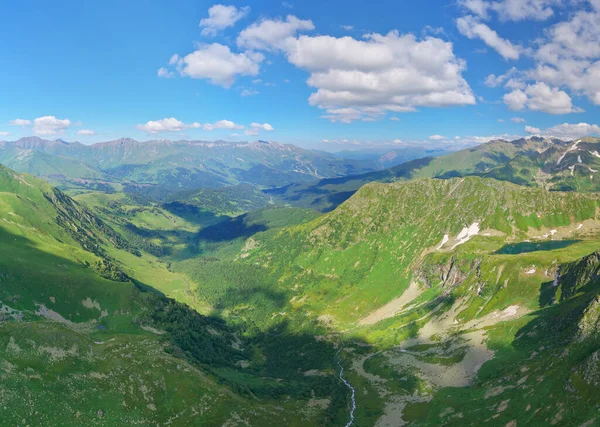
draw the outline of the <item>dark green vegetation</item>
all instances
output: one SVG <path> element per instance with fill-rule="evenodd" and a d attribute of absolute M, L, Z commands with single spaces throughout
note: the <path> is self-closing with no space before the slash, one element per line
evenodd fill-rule
<path fill-rule="evenodd" d="M 496 142 L 445 156 L 412 161 L 384 171 L 325 180 L 315 185 L 296 185 L 264 193 L 249 185 L 164 194 L 158 185 L 145 192 L 144 186 L 110 185 L 110 189 L 69 189 L 73 198 L 34 178 L 0 168 L 0 417 L 9 424 L 76 425 L 290 425 L 347 425 L 351 395 L 339 379 L 335 352 L 344 341 L 339 357 L 347 380 L 356 391 L 356 426 L 397 425 L 402 421 L 416 425 L 597 425 L 600 399 L 600 197 L 593 190 L 597 140 L 566 143 L 532 138 L 526 141 Z M 282 200 L 305 208 L 277 206 Z M 323 215 L 309 207 L 332 211 Z"/>

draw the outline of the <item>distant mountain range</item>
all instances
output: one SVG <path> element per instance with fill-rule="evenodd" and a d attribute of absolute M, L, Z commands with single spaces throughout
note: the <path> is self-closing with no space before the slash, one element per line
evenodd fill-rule
<path fill-rule="evenodd" d="M 325 211 L 331 210 L 347 199 L 366 183 L 373 182 L 382 182 L 386 183 L 419 178 L 446 178 L 470 176 L 486 177 L 526 186 L 540 187 L 550 191 L 570 191 L 593 192 L 600 191 L 600 138 L 589 137 L 567 142 L 552 138 L 533 137 L 528 139 L 520 139 L 512 141 L 498 140 L 438 157 L 426 157 L 414 160 L 386 169 L 347 177 L 323 179 L 307 184 L 297 183 L 266 191 L 270 195 L 281 202 L 303 207 L 308 207 Z"/>
<path fill-rule="evenodd" d="M 157 140 L 142 142 L 127 138 L 90 145 L 70 143 L 60 140 L 50 141 L 35 137 L 27 137 L 12 142 L 0 141 L 0 163 L 17 171 L 30 173 L 61 185 L 91 186 L 109 183 L 125 183 L 150 184 L 180 188 L 217 187 L 246 183 L 261 187 L 270 187 L 367 172 L 378 168 L 377 160 L 351 159 L 342 159 L 326 152 L 304 149 L 295 146 L 263 141 L 236 143 L 221 141 L 210 142 Z"/>

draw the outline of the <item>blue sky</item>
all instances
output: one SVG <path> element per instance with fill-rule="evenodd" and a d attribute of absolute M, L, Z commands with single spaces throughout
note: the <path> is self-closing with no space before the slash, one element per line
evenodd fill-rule
<path fill-rule="evenodd" d="M 0 8 L 0 139 L 12 140 L 28 134 L 91 143 L 125 136 L 138 139 L 271 140 L 330 150 L 408 143 L 461 144 L 484 141 L 492 137 L 540 134 L 571 138 L 600 132 L 600 4 L 599 0 L 475 0 L 410 2 L 406 1 L 233 1 L 229 2 L 112 0 L 96 1 L 19 1 L 5 1 Z"/>

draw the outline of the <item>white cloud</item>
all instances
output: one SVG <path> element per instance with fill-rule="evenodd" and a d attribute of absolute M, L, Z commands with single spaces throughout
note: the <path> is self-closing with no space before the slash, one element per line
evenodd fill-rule
<path fill-rule="evenodd" d="M 259 72 L 261 63 L 264 59 L 263 55 L 255 52 L 233 53 L 228 46 L 216 43 L 208 45 L 200 45 L 197 50 L 177 60 L 177 65 L 180 75 L 198 79 L 208 79 L 211 83 L 228 88 L 232 85 L 239 76 L 256 76 Z"/>
<path fill-rule="evenodd" d="M 259 91 L 258 91 L 254 89 L 243 89 L 241 92 L 241 96 L 243 97 L 254 96 L 259 94 Z"/>
<path fill-rule="evenodd" d="M 504 134 L 500 135 L 476 136 L 455 137 L 454 142 L 462 144 L 472 145 L 475 144 L 483 144 L 492 141 L 499 140 L 512 141 L 521 138 L 521 136 L 508 134 Z"/>
<path fill-rule="evenodd" d="M 165 78 L 171 78 L 175 76 L 174 72 L 170 71 L 166 68 L 165 67 L 161 67 L 157 72 L 158 77 Z"/>
<path fill-rule="evenodd" d="M 0 137 L 5 137 L 10 135 L 10 132 L 9 132 L 4 131 L 0 132 Z"/>
<path fill-rule="evenodd" d="M 16 126 L 26 126 L 31 125 L 31 121 L 30 120 L 22 119 L 16 119 L 9 122 L 9 125 Z"/>
<path fill-rule="evenodd" d="M 524 109 L 527 103 L 528 99 L 527 95 L 522 90 L 518 89 L 506 94 L 505 94 L 503 98 L 504 102 L 509 108 L 510 110 L 517 111 Z"/>
<path fill-rule="evenodd" d="M 349 25 L 342 25 L 341 28 L 347 31 L 351 31 L 355 28 L 353 26 Z"/>
<path fill-rule="evenodd" d="M 502 21 L 518 21 L 530 19 L 540 21 L 546 20 L 554 15 L 553 6 L 559 6 L 564 2 L 561 0 L 498 0 L 494 1 L 488 0 L 460 0 L 459 4 L 481 18 L 488 19 L 490 12 L 495 12 Z"/>
<path fill-rule="evenodd" d="M 204 36 L 215 36 L 219 31 L 232 26 L 247 15 L 250 9 L 249 7 L 243 7 L 239 9 L 234 6 L 226 6 L 221 4 L 217 4 L 208 9 L 209 17 L 201 20 L 199 25 L 202 29 L 201 34 Z"/>
<path fill-rule="evenodd" d="M 526 127 L 525 125 L 525 132 L 529 133 L 527 134 L 537 135 L 541 135 L 542 132 L 541 129 L 531 126 L 527 125 Z"/>
<path fill-rule="evenodd" d="M 428 138 L 431 140 L 437 141 L 446 140 L 447 138 L 441 135 L 437 134 L 433 135 Z"/>
<path fill-rule="evenodd" d="M 96 135 L 96 132 L 92 130 L 84 129 L 82 129 L 78 131 L 77 134 L 81 136 L 91 136 Z"/>
<path fill-rule="evenodd" d="M 525 119 L 518 117 L 512 117 L 514 118 L 509 119 L 513 122 L 518 124 L 521 123 L 525 123 L 526 121 Z"/>
<path fill-rule="evenodd" d="M 261 129 L 267 131 L 272 131 L 274 130 L 273 126 L 268 123 L 261 124 L 259 123 L 253 123 L 249 126 L 254 129 Z"/>
<path fill-rule="evenodd" d="M 54 135 L 62 133 L 63 131 L 71 126 L 71 121 L 67 119 L 58 119 L 54 116 L 45 116 L 34 119 L 33 124 L 33 130 L 36 134 L 41 135 Z"/>
<path fill-rule="evenodd" d="M 535 53 L 534 57 L 537 61 L 536 67 L 530 71 L 531 78 L 546 82 L 553 85 L 566 87 L 575 93 L 587 96 L 595 105 L 600 105 L 600 10 L 593 11 L 579 11 L 568 21 L 558 23 L 546 30 L 547 38 Z"/>
<path fill-rule="evenodd" d="M 522 110 L 527 107 L 529 110 L 545 112 L 551 114 L 565 114 L 577 112 L 581 112 L 582 110 L 573 106 L 571 98 L 567 93 L 540 81 L 539 82 L 532 85 L 527 86 L 526 90 L 516 89 L 504 96 L 504 102 L 511 110 L 516 111 Z"/>
<path fill-rule="evenodd" d="M 396 139 L 391 142 L 394 144 L 403 144 L 403 141 L 399 139 Z"/>
<path fill-rule="evenodd" d="M 560 139 L 571 140 L 591 135 L 600 135 L 600 126 L 594 124 L 582 123 L 574 124 L 564 123 L 543 130 L 530 126 L 525 126 L 525 131 L 530 134 L 551 137 L 555 137 Z"/>
<path fill-rule="evenodd" d="M 244 128 L 244 126 L 242 125 L 236 124 L 235 122 L 228 120 L 220 120 L 216 122 L 211 124 L 207 124 L 201 125 L 202 129 L 210 131 L 215 130 L 219 130 L 223 129 L 230 130 L 239 130 Z"/>
<path fill-rule="evenodd" d="M 340 139 L 335 139 L 331 140 L 327 139 L 325 139 L 320 142 L 331 144 L 340 145 L 361 145 L 361 141 L 356 140 Z M 369 142 L 365 142 L 366 145 Z"/>
<path fill-rule="evenodd" d="M 326 110 L 328 114 L 321 115 L 321 117 L 331 121 L 333 123 L 337 122 L 344 123 L 348 124 L 361 119 L 363 115 L 361 111 L 355 108 L 334 108 Z"/>
<path fill-rule="evenodd" d="M 472 16 L 465 16 L 457 19 L 457 25 L 459 32 L 470 39 L 480 38 L 485 44 L 494 49 L 503 57 L 506 59 L 511 59 L 515 60 L 519 58 L 522 48 L 514 45 L 509 41 L 499 36 L 498 33 L 485 24 L 480 22 L 478 19 Z"/>
<path fill-rule="evenodd" d="M 484 83 L 486 86 L 494 88 L 502 85 L 506 82 L 512 80 L 518 80 L 521 74 L 516 67 L 512 67 L 505 73 L 501 75 L 497 75 L 493 74 L 488 75 Z"/>
<path fill-rule="evenodd" d="M 471 12 L 478 16 L 482 18 L 488 18 L 489 2 L 484 0 L 459 0 L 459 4 Z"/>
<path fill-rule="evenodd" d="M 506 104 L 513 110 L 519 110 L 524 108 L 556 114 L 584 111 L 572 105 L 572 96 L 586 96 L 593 104 L 600 105 L 600 10 L 598 6 L 599 0 L 591 0 L 589 3 L 593 8 L 586 7 L 586 2 L 579 0 L 568 1 L 563 1 L 564 5 L 578 6 L 579 10 L 572 13 L 567 20 L 552 25 L 544 30 L 544 36 L 534 41 L 535 49 L 528 50 L 534 61 L 533 69 L 526 70 L 517 70 L 513 68 L 502 76 L 490 75 L 486 80 L 486 84 L 491 87 L 502 85 L 511 90 L 504 98 Z M 562 3 L 559 1 L 539 1 L 525 2 L 530 3 L 539 9 L 543 3 L 547 6 Z M 507 0 L 502 3 L 511 4 L 524 3 L 517 1 L 511 2 Z M 495 2 L 484 2 L 490 4 Z"/>
<path fill-rule="evenodd" d="M 362 41 L 347 36 L 339 38 L 327 36 L 288 38 L 283 44 L 289 62 L 311 73 L 307 83 L 318 90 L 309 97 L 309 104 L 327 110 L 323 117 L 332 121 L 347 123 L 357 120 L 371 120 L 379 118 L 389 112 L 410 112 L 421 106 L 438 107 L 475 104 L 475 99 L 468 84 L 462 76 L 466 64 L 454 55 L 452 44 L 438 38 L 428 37 L 420 40 L 411 34 L 401 35 L 395 30 L 386 35 L 376 34 L 365 35 Z"/>
<path fill-rule="evenodd" d="M 201 129 L 206 131 L 221 130 L 239 130 L 245 127 L 229 120 L 220 120 L 214 123 L 209 123 L 203 124 L 196 122 L 189 124 L 187 124 L 173 117 L 171 118 L 167 118 L 155 121 L 149 121 L 145 124 L 141 124 L 137 125 L 137 128 L 147 133 L 156 134 L 154 133 L 177 132 L 187 129 Z"/>
<path fill-rule="evenodd" d="M 154 121 L 149 121 L 145 124 L 138 124 L 137 128 L 147 133 L 153 134 L 167 132 L 175 132 L 183 130 L 190 127 L 179 120 L 172 117 Z"/>
<path fill-rule="evenodd" d="M 294 36 L 301 31 L 310 31 L 315 29 L 314 24 L 309 20 L 302 20 L 292 15 L 288 15 L 285 20 L 277 19 L 278 20 L 266 19 L 252 24 L 248 27 L 241 31 L 237 39 L 238 46 L 244 48 L 260 50 L 267 50 L 282 49 L 286 40 Z"/>
<path fill-rule="evenodd" d="M 391 119 L 389 120 L 394 121 L 400 121 L 400 118 L 393 116 L 389 118 Z"/>
<path fill-rule="evenodd" d="M 258 136 L 259 134 L 259 129 L 248 129 L 243 132 L 248 136 Z"/>

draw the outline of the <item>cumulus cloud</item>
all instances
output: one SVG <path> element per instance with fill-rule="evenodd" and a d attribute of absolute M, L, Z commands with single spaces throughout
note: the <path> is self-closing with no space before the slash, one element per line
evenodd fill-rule
<path fill-rule="evenodd" d="M 418 107 L 438 107 L 475 104 L 475 99 L 469 86 L 462 76 L 466 64 L 454 55 L 452 44 L 433 37 L 418 39 L 412 34 L 401 35 L 396 30 L 385 35 L 368 33 L 361 41 L 351 37 L 313 36 L 290 37 L 281 44 L 290 63 L 309 72 L 310 76 L 306 83 L 317 90 L 309 98 L 309 103 L 327 111 L 322 117 L 334 121 L 349 123 L 356 120 L 372 120 L 391 112 L 413 112 Z"/>
<path fill-rule="evenodd" d="M 512 141 L 522 137 L 518 135 L 513 135 L 505 133 L 500 135 L 476 136 L 455 137 L 454 142 L 459 144 L 472 145 L 482 144 L 493 141 L 499 140 Z"/>
<path fill-rule="evenodd" d="M 309 20 L 304 20 L 290 14 L 284 19 L 263 19 L 250 25 L 240 32 L 236 42 L 241 53 L 232 52 L 231 47 L 216 43 L 198 46 L 194 52 L 182 57 L 174 55 L 169 62 L 181 75 L 206 80 L 229 89 L 239 76 L 257 76 L 266 57 L 260 52 L 282 53 L 292 65 L 309 72 L 308 85 L 316 90 L 309 96 L 309 104 L 325 110 L 322 117 L 334 121 L 348 123 L 356 120 L 371 121 L 382 117 L 389 113 L 411 112 L 420 107 L 440 107 L 474 105 L 476 101 L 469 85 L 462 76 L 467 64 L 454 54 L 452 43 L 430 36 L 419 38 L 412 34 L 401 35 L 397 30 L 384 35 L 375 33 L 365 35 L 361 38 L 298 35 L 303 32 L 315 30 L 315 25 Z M 159 73 L 165 77 L 171 76 L 167 70 Z M 249 95 L 253 93 L 248 89 L 242 94 Z"/>
<path fill-rule="evenodd" d="M 484 83 L 486 86 L 494 88 L 502 85 L 511 80 L 515 80 L 519 78 L 523 74 L 516 67 L 512 67 L 503 74 L 499 75 L 492 74 L 488 75 Z"/>
<path fill-rule="evenodd" d="M 472 13 L 484 19 L 490 18 L 490 13 L 495 13 L 502 21 L 513 21 L 530 20 L 543 21 L 548 19 L 554 15 L 553 7 L 562 5 L 563 0 L 464 0 L 460 0 L 459 4 Z"/>
<path fill-rule="evenodd" d="M 594 124 L 582 123 L 574 124 L 565 123 L 542 130 L 542 129 L 526 125 L 525 130 L 528 134 L 549 137 L 553 137 L 565 140 L 572 140 L 591 135 L 600 135 L 600 126 Z"/>
<path fill-rule="evenodd" d="M 555 87 L 552 87 L 543 82 L 539 82 L 532 85 L 527 86 L 526 90 L 516 89 L 504 96 L 504 102 L 512 111 L 518 111 L 527 108 L 534 111 L 540 111 L 552 114 L 565 114 L 583 111 L 581 109 L 573 106 L 571 97 L 565 92 Z"/>
<path fill-rule="evenodd" d="M 254 129 L 261 129 L 267 131 L 272 131 L 274 130 L 273 126 L 268 123 L 261 124 L 259 123 L 253 123 L 249 126 Z"/>
<path fill-rule="evenodd" d="M 2 131 L 0 133 L 0 137 L 5 137 L 10 135 L 10 132 Z"/>
<path fill-rule="evenodd" d="M 34 119 L 33 124 L 33 130 L 35 134 L 42 135 L 55 135 L 63 133 L 65 129 L 68 129 L 71 125 L 71 121 L 67 119 L 58 119 L 54 116 L 45 116 Z"/>
<path fill-rule="evenodd" d="M 544 36 L 535 41 L 535 48 L 528 51 L 534 62 L 533 68 L 525 70 L 511 69 L 503 75 L 489 75 L 485 82 L 488 87 L 503 86 L 510 90 L 504 97 L 505 102 L 513 111 L 525 108 L 555 114 L 584 111 L 572 105 L 572 96 L 586 96 L 593 104 L 600 105 L 600 8 L 597 0 L 593 0 L 588 3 L 591 7 L 585 7 L 586 1 L 574 1 L 569 4 L 583 6 L 566 20 L 552 25 L 545 29 Z M 561 2 L 543 2 L 535 1 L 531 4 L 557 4 Z"/>
<path fill-rule="evenodd" d="M 525 119 L 518 117 L 512 117 L 514 118 L 509 119 L 513 122 L 518 124 L 521 123 L 525 123 L 526 121 Z"/>
<path fill-rule="evenodd" d="M 457 19 L 457 26 L 460 33 L 471 39 L 481 39 L 484 43 L 498 52 L 503 58 L 517 60 L 520 56 L 522 48 L 514 45 L 509 41 L 499 36 L 497 32 L 485 24 L 480 22 L 478 19 L 472 16 L 465 16 Z"/>
<path fill-rule="evenodd" d="M 181 58 L 176 57 L 176 63 L 178 71 L 181 75 L 197 79 L 207 79 L 213 84 L 222 86 L 229 89 L 239 76 L 254 76 L 258 75 L 261 63 L 264 59 L 264 55 L 254 52 L 235 53 L 231 51 L 229 47 L 218 43 L 207 45 L 201 45 L 193 52 Z"/>
<path fill-rule="evenodd" d="M 9 125 L 16 126 L 26 126 L 31 125 L 31 121 L 26 119 L 14 119 L 16 120 L 11 120 L 9 123 Z"/>
<path fill-rule="evenodd" d="M 174 132 L 181 131 L 189 127 L 181 121 L 172 117 L 154 121 L 149 121 L 145 124 L 138 124 L 137 128 L 147 133 L 153 134 L 167 132 Z"/>
<path fill-rule="evenodd" d="M 237 130 L 244 129 L 244 126 L 229 120 L 220 120 L 214 123 L 208 123 L 202 124 L 198 122 L 187 124 L 175 118 L 171 117 L 155 121 L 149 121 L 146 123 L 137 125 L 137 128 L 147 133 L 154 134 L 159 133 L 178 132 L 187 129 L 201 129 L 206 131 L 221 130 Z"/>
<path fill-rule="evenodd" d="M 77 134 L 81 136 L 91 136 L 96 135 L 96 132 L 92 130 L 86 129 L 82 129 L 78 131 Z"/>
<path fill-rule="evenodd" d="M 437 134 L 433 135 L 428 138 L 431 140 L 437 141 L 446 140 L 447 138 L 441 135 Z"/>
<path fill-rule="evenodd" d="M 175 76 L 174 72 L 171 71 L 164 67 L 161 67 L 157 72 L 158 77 L 165 78 L 172 78 Z"/>
<path fill-rule="evenodd" d="M 238 8 L 234 6 L 226 6 L 221 4 L 217 4 L 208 9 L 209 17 L 201 20 L 199 25 L 202 29 L 201 34 L 204 36 L 215 36 L 219 31 L 232 26 L 247 15 L 250 10 L 249 7 Z"/>
<path fill-rule="evenodd" d="M 292 15 L 288 15 L 285 20 L 277 19 L 265 19 L 258 22 L 254 23 L 242 31 L 237 38 L 237 43 L 239 47 L 258 50 L 265 50 L 284 49 L 286 40 L 302 31 L 310 31 L 315 29 L 314 25 L 311 20 L 302 20 Z"/>
<path fill-rule="evenodd" d="M 220 120 L 214 123 L 209 123 L 198 126 L 205 130 L 211 131 L 214 130 L 240 130 L 245 127 L 234 122 L 229 120 Z"/>
<path fill-rule="evenodd" d="M 570 20 L 553 25 L 546 31 L 547 37 L 541 44 L 534 57 L 537 61 L 536 67 L 530 71 L 531 78 L 568 88 L 577 94 L 586 95 L 595 105 L 600 105 L 600 10 L 596 9 L 591 11 L 578 11 Z"/>
<path fill-rule="evenodd" d="M 503 98 L 504 102 L 510 109 L 514 111 L 518 111 L 524 109 L 527 104 L 528 97 L 524 91 L 520 90 L 515 90 L 511 92 L 506 94 L 505 94 Z"/>

